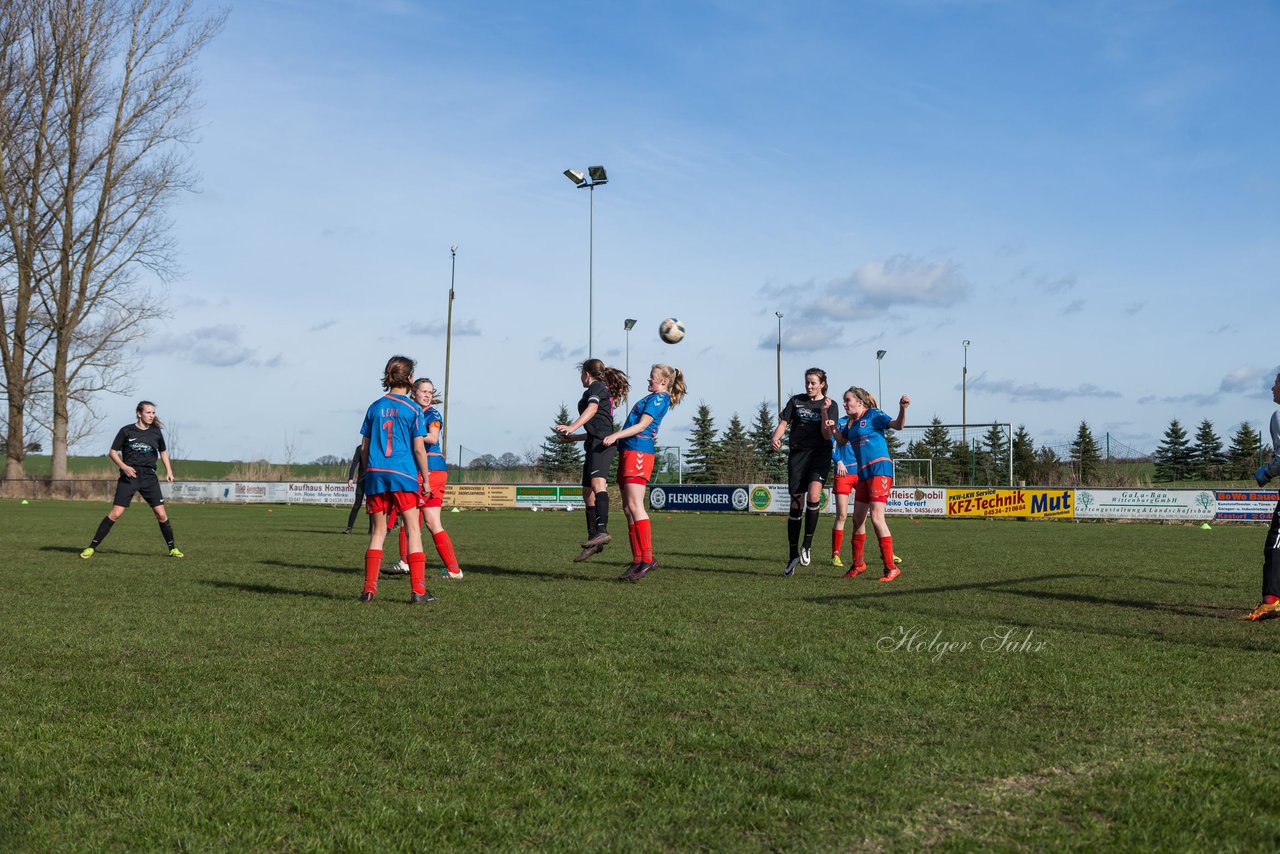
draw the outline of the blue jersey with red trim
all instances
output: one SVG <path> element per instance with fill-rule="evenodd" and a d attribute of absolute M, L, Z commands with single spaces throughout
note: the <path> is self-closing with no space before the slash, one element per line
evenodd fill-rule
<path fill-rule="evenodd" d="M 440 441 L 443 431 L 443 421 L 439 411 L 433 406 L 429 406 L 423 410 L 424 429 L 428 435 L 435 426 L 439 431 L 436 443 L 426 442 L 426 448 L 429 471 L 447 471 L 447 463 L 443 453 Z"/>
<path fill-rule="evenodd" d="M 418 469 L 413 453 L 413 439 L 426 436 L 422 409 L 405 395 L 385 394 L 369 406 L 360 431 L 362 436 L 369 438 L 368 464 L 364 487 L 366 495 L 375 495 L 388 492 L 418 492 Z"/>
<path fill-rule="evenodd" d="M 892 420 L 887 414 L 878 409 L 868 409 L 859 419 L 850 417 L 844 429 L 844 433 L 853 449 L 857 462 L 857 474 L 860 479 L 876 476 L 893 476 L 893 465 L 889 455 L 884 432 Z"/>
<path fill-rule="evenodd" d="M 842 445 L 832 436 L 832 463 L 844 463 L 848 475 L 855 475 L 857 471 L 857 464 L 853 446 L 849 444 Z M 839 418 L 836 423 L 836 433 L 843 433 L 850 418 L 846 415 Z"/>
<path fill-rule="evenodd" d="M 622 439 L 618 444 L 619 450 L 639 451 L 652 454 L 656 452 L 656 439 L 661 421 L 670 407 L 670 395 L 664 392 L 654 392 L 644 397 L 633 406 L 623 426 L 624 430 L 640 423 L 643 415 L 648 414 L 654 419 L 641 433 Z"/>

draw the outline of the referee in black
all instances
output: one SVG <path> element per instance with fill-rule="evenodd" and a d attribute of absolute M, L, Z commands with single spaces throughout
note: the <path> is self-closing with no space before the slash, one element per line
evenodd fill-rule
<path fill-rule="evenodd" d="M 139 493 L 153 510 L 168 548 L 168 557 L 183 558 L 183 554 L 175 545 L 173 531 L 168 519 L 156 470 L 157 459 L 163 462 L 166 470 L 166 482 L 172 483 L 174 478 L 171 464 L 162 432 L 162 424 L 157 417 L 154 403 L 145 400 L 138 403 L 136 411 L 136 421 L 121 428 L 114 439 L 108 457 L 121 469 L 112 508 L 100 524 L 89 546 L 80 553 L 81 559 L 89 559 L 109 533 L 116 520 L 125 512 L 135 493 Z"/>
<path fill-rule="evenodd" d="M 349 486 L 354 486 L 355 491 L 353 504 L 350 510 L 347 525 L 343 533 L 350 534 L 358 513 L 364 503 L 364 490 L 365 462 L 362 452 L 362 446 L 358 445 L 355 449 L 349 466 L 347 482 Z"/>

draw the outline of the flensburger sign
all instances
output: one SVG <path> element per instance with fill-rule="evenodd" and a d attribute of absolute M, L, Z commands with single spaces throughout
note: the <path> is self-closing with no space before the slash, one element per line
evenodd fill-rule
<path fill-rule="evenodd" d="M 649 492 L 649 507 L 654 510 L 731 511 L 746 511 L 748 504 L 748 492 L 745 486 L 680 486 L 665 485 L 652 487 Z"/>

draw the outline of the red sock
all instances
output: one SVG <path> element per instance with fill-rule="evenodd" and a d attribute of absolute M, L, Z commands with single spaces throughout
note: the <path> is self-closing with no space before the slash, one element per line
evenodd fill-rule
<path fill-rule="evenodd" d="M 1278 601 L 1280 601 L 1280 597 L 1272 595 L 1265 595 L 1263 599 L 1265 604 L 1272 604 Z"/>
<path fill-rule="evenodd" d="M 448 570 L 452 572 L 460 570 L 456 559 L 449 535 L 445 531 L 441 531 L 433 535 L 433 540 L 438 554 Z"/>
<path fill-rule="evenodd" d="M 839 555 L 842 548 L 843 538 L 844 532 L 842 528 L 833 528 L 832 533 L 832 552 L 833 556 Z"/>
<path fill-rule="evenodd" d="M 410 571 L 410 576 L 411 588 L 414 593 L 421 594 L 426 592 L 425 577 L 425 554 L 421 551 L 408 554 L 407 559 Z"/>
<path fill-rule="evenodd" d="M 399 528 L 399 544 L 400 560 L 406 560 L 409 554 L 408 545 L 407 530 L 403 526 Z"/>
<path fill-rule="evenodd" d="M 894 568 L 892 536 L 878 537 L 881 552 L 885 568 L 890 569 Z"/>
<path fill-rule="evenodd" d="M 628 523 L 628 533 L 632 555 L 632 562 L 637 564 L 642 562 L 642 553 L 637 531 L 637 523 Z"/>
<path fill-rule="evenodd" d="M 377 590 L 377 581 L 383 557 L 383 550 L 367 549 L 365 555 L 365 580 L 363 592 L 374 594 Z"/>
<path fill-rule="evenodd" d="M 640 546 L 642 562 L 651 562 L 653 559 L 653 555 L 650 520 L 646 519 L 636 521 L 636 531 Z"/>
<path fill-rule="evenodd" d="M 855 566 L 865 563 L 865 554 L 864 554 L 866 535 L 865 533 L 858 533 L 853 536 L 853 557 Z"/>

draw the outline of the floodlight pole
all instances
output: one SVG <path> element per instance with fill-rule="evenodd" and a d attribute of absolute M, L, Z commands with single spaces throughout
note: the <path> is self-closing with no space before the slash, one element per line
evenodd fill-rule
<path fill-rule="evenodd" d="M 589 333 L 587 357 L 591 359 L 593 355 L 594 285 L 594 186 L 607 183 L 608 179 L 604 166 L 590 166 L 585 173 L 570 169 L 563 172 L 578 188 L 585 188 L 590 191 L 589 210 Z"/>
<path fill-rule="evenodd" d="M 970 339 L 966 339 L 962 342 L 964 350 L 964 365 L 962 371 L 962 442 L 967 448 L 967 350 L 970 343 Z"/>
<path fill-rule="evenodd" d="M 630 378 L 629 371 L 629 337 L 632 329 L 638 321 L 635 319 L 628 318 L 624 320 L 624 329 L 626 333 L 626 355 L 625 368 L 628 379 Z"/>
<path fill-rule="evenodd" d="M 876 354 L 877 364 L 877 398 L 881 408 L 885 407 L 885 402 L 883 396 L 881 378 L 881 365 L 883 358 L 887 352 L 886 350 L 878 350 Z"/>
<path fill-rule="evenodd" d="M 452 311 L 455 294 L 454 288 L 456 273 L 456 253 L 458 248 L 456 244 L 450 247 L 451 255 L 451 281 L 448 299 L 446 341 L 446 354 L 443 401 L 443 423 L 441 427 L 440 445 L 442 454 L 447 453 L 446 436 L 448 424 L 449 401 L 450 389 L 451 333 Z"/>
<path fill-rule="evenodd" d="M 778 322 L 776 358 L 777 398 L 777 411 L 780 415 L 782 411 L 781 400 L 781 322 L 784 314 L 780 312 L 775 312 Z"/>

